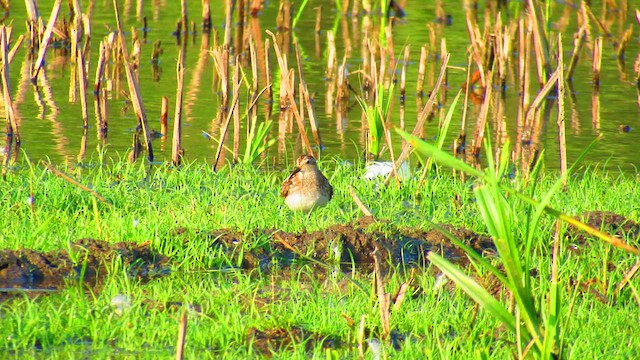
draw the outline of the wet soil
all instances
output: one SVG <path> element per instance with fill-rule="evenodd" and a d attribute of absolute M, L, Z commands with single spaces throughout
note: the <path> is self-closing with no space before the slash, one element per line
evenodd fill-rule
<path fill-rule="evenodd" d="M 585 212 L 577 218 L 598 230 L 601 230 L 605 232 L 619 237 L 622 239 L 633 240 L 637 240 L 640 235 L 640 224 L 626 217 L 626 216 L 607 211 L 594 211 L 590 212 Z M 569 235 L 578 245 L 584 245 L 592 236 L 572 228 L 573 229 L 569 229 Z"/>
<path fill-rule="evenodd" d="M 295 326 L 288 329 L 282 328 L 276 328 L 261 330 L 254 328 L 250 328 L 247 333 L 246 340 L 249 345 L 255 350 L 263 355 L 269 355 L 274 352 L 278 352 L 287 349 L 291 349 L 298 344 L 304 344 L 306 351 L 311 351 L 319 346 L 323 348 L 336 348 L 341 346 L 340 340 L 330 337 L 321 335 L 313 332 L 307 331 L 300 327 Z"/>
<path fill-rule="evenodd" d="M 456 247 L 441 233 L 435 229 L 403 228 L 364 217 L 353 224 L 337 224 L 324 229 L 311 232 L 289 233 L 278 230 L 258 230 L 246 235 L 230 229 L 215 230 L 207 235 L 212 242 L 212 246 L 220 248 L 229 258 L 236 259 L 238 254 L 242 254 L 242 268 L 268 270 L 276 262 L 280 267 L 290 265 L 293 261 L 310 258 L 326 263 L 338 262 L 346 266 L 365 266 L 374 264 L 374 251 L 378 254 L 380 259 L 388 265 L 416 266 L 421 267 L 427 266 L 429 262 L 427 256 L 429 252 L 436 252 L 453 262 L 463 266 L 469 261 L 463 250 Z M 495 247 L 490 237 L 477 234 L 467 229 L 444 225 L 445 229 L 479 253 L 495 253 Z M 243 243 L 247 237 L 260 237 L 269 239 L 269 245 L 249 251 L 240 252 Z"/>
<path fill-rule="evenodd" d="M 108 268 L 114 261 L 119 260 L 130 275 L 145 281 L 153 277 L 167 273 L 169 262 L 167 258 L 151 250 L 148 244 L 137 244 L 128 242 L 112 243 L 88 238 L 79 240 L 71 245 L 74 255 L 70 256 L 67 250 L 59 250 L 43 253 L 29 249 L 11 250 L 0 250 L 0 301 L 17 293 L 26 293 L 30 295 L 45 293 L 63 288 L 70 283 L 81 281 L 94 288 L 100 287 L 104 275 L 108 273 Z"/>

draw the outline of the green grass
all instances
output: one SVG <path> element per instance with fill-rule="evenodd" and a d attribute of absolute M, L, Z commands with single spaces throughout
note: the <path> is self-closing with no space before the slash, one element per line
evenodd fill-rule
<path fill-rule="evenodd" d="M 380 335 L 379 311 L 374 290 L 364 291 L 327 270 L 318 270 L 309 264 L 269 273 L 220 270 L 235 259 L 227 259 L 212 247 L 205 234 L 220 227 L 248 231 L 258 228 L 290 231 L 317 230 L 334 224 L 351 222 L 362 216 L 347 190 L 351 185 L 379 219 L 388 220 L 399 226 L 428 227 L 430 222 L 463 226 L 484 234 L 488 233 L 474 196 L 473 182 L 459 183 L 443 167 L 432 173 L 421 186 L 416 178 L 399 186 L 361 180 L 364 170 L 362 164 L 342 165 L 339 159 L 322 159 L 320 166 L 335 188 L 335 197 L 327 206 L 308 215 L 289 212 L 277 192 L 286 172 L 264 172 L 248 167 L 226 168 L 215 174 L 207 164 L 191 163 L 178 171 L 170 167 L 157 167 L 150 172 L 143 164 L 130 165 L 120 162 L 66 171 L 110 201 L 113 206 L 94 201 L 91 195 L 38 167 L 12 171 L 0 186 L 0 249 L 30 248 L 42 251 L 68 248 L 71 242 L 86 236 L 111 242 L 130 241 L 139 243 L 150 241 L 153 248 L 171 258 L 174 265 L 171 275 L 143 284 L 129 277 L 118 262 L 112 263 L 102 291 L 88 294 L 81 286 L 72 284 L 65 291 L 31 300 L 22 296 L 0 303 L 0 356 L 43 357 L 79 357 L 106 358 L 115 354 L 133 358 L 172 358 L 177 335 L 181 312 L 188 311 L 186 358 L 245 358 L 257 356 L 246 340 L 247 331 L 253 327 L 260 329 L 301 327 L 317 334 L 341 340 L 342 346 L 328 351 L 317 346 L 309 352 L 302 343 L 277 353 L 274 358 L 349 358 L 357 358 L 358 324 L 363 315 L 372 338 Z M 615 304 L 603 304 L 589 294 L 578 293 L 569 280 L 607 279 L 605 295 L 609 295 L 637 259 L 594 238 L 577 253 L 564 251 L 571 239 L 564 239 L 558 277 L 562 305 L 573 304 L 569 320 L 561 330 L 566 358 L 634 358 L 640 351 L 635 335 L 639 332 L 638 305 L 627 286 Z M 458 289 L 447 287 L 434 291 L 435 278 L 426 271 L 415 274 L 413 290 L 421 290 L 406 299 L 399 311 L 391 315 L 391 329 L 405 337 L 399 351 L 384 343 L 382 355 L 394 358 L 470 358 L 485 354 L 492 358 L 509 358 L 516 353 L 515 336 Z M 548 205 L 572 215 L 593 210 L 608 210 L 639 220 L 640 194 L 636 177 L 585 169 L 570 177 L 568 188 L 552 197 Z M 555 220 L 543 215 L 533 233 L 529 266 L 538 273 L 532 277 L 531 290 L 539 309 L 550 289 L 552 236 Z M 525 229 L 528 207 L 523 202 L 513 202 L 512 229 Z M 410 276 L 410 272 L 393 272 L 385 281 L 385 290 L 393 294 Z M 540 198 L 550 190 L 558 176 L 549 173 L 539 179 L 534 197 Z M 109 303 L 118 293 L 129 297 L 132 306 L 118 316 Z M 269 239 L 251 235 L 243 245 L 244 249 L 269 246 Z M 353 277 L 367 286 L 374 279 L 368 271 L 358 270 Z M 522 181 L 510 180 L 511 187 L 523 188 Z M 349 326 L 343 315 L 356 321 L 355 327 Z M 33 212 L 28 201 L 32 190 L 34 197 Z M 155 304 L 176 304 L 163 310 Z M 187 229 L 182 235 L 175 235 L 178 228 Z M 637 247 L 637 239 L 625 239 Z M 200 312 L 189 310 L 193 306 L 200 307 Z M 473 269 L 462 269 L 473 276 Z"/>

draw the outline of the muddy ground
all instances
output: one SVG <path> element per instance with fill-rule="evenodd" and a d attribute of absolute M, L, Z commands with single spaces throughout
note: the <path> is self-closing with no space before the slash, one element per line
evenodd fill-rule
<path fill-rule="evenodd" d="M 427 254 L 433 251 L 464 267 L 468 263 L 468 259 L 462 250 L 451 244 L 447 237 L 435 229 L 401 228 L 365 216 L 352 224 L 337 224 L 322 230 L 297 234 L 274 230 L 258 229 L 246 235 L 230 229 L 222 229 L 191 237 L 185 229 L 179 229 L 171 236 L 171 241 L 209 241 L 212 248 L 219 249 L 227 259 L 236 259 L 242 254 L 241 268 L 270 271 L 276 263 L 281 267 L 286 267 L 294 262 L 318 260 L 324 263 L 339 263 L 349 269 L 352 265 L 365 267 L 374 264 L 374 250 L 385 265 L 401 265 L 409 267 L 423 267 L 428 265 Z M 73 257 L 65 249 L 44 253 L 27 249 L 13 250 L 0 250 L 0 300 L 10 297 L 18 293 L 38 294 L 60 289 L 71 283 L 80 281 L 98 291 L 101 281 L 116 260 L 121 262 L 131 275 L 143 280 L 167 274 L 171 266 L 171 260 L 146 245 L 125 242 L 111 243 L 93 239 L 80 239 L 72 245 Z M 592 226 L 622 237 L 637 238 L 640 233 L 640 225 L 619 214 L 598 211 L 583 214 L 581 218 Z M 466 229 L 443 224 L 443 227 L 479 253 L 495 253 L 494 244 L 488 236 L 480 235 Z M 242 242 L 257 237 L 269 239 L 268 243 L 248 251 Z M 584 234 L 570 231 L 566 234 L 574 243 L 585 244 L 589 239 Z"/>

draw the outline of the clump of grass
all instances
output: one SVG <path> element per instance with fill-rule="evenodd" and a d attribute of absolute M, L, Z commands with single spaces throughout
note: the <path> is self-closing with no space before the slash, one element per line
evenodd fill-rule
<path fill-rule="evenodd" d="M 368 152 L 376 158 L 380 156 L 385 137 L 386 128 L 386 124 L 388 117 L 394 91 L 394 83 L 390 84 L 388 89 L 385 89 L 383 83 L 378 83 L 374 96 L 373 104 L 368 104 L 365 100 L 359 97 L 357 99 L 362 109 L 365 113 L 369 130 Z"/>

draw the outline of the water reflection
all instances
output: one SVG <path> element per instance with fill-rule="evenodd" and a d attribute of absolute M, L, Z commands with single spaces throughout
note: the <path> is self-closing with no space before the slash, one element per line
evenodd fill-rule
<path fill-rule="evenodd" d="M 136 59 L 143 102 L 151 119 L 158 118 L 163 97 L 174 103 L 176 82 L 173 70 L 179 49 L 187 54 L 184 106 L 184 147 L 187 159 L 215 160 L 220 136 L 228 138 L 219 156 L 222 162 L 239 158 L 251 123 L 274 120 L 271 136 L 277 138 L 277 144 L 268 154 L 279 167 L 312 144 L 311 149 L 328 157 L 335 155 L 351 158 L 363 153 L 368 141 L 368 124 L 355 96 L 372 101 L 375 83 L 400 85 L 391 103 L 390 124 L 411 131 L 436 81 L 444 53 L 453 54 L 443 87 L 437 95 L 438 106 L 417 134 L 432 141 L 438 132 L 453 97 L 448 93 L 469 86 L 464 105 L 458 104 L 445 146 L 463 151 L 469 133 L 470 157 L 482 157 L 482 118 L 486 119 L 492 142 L 499 146 L 508 142 L 514 143 L 514 159 L 529 165 L 544 146 L 549 168 L 558 165 L 556 120 L 558 103 L 552 98 L 544 99 L 539 108 L 526 115 L 527 109 L 556 66 L 554 55 L 541 64 L 535 60 L 536 39 L 526 18 L 516 22 L 503 15 L 499 3 L 488 3 L 486 9 L 468 8 L 440 2 L 411 4 L 403 19 L 389 17 L 390 26 L 381 30 L 378 9 L 364 9 L 357 1 L 339 11 L 322 1 L 310 1 L 293 27 L 298 9 L 288 0 L 267 3 L 262 9 L 250 8 L 248 2 L 238 2 L 234 17 L 226 17 L 223 6 L 214 7 L 211 32 L 199 30 L 182 23 L 179 36 L 171 38 L 180 9 L 176 1 L 125 1 L 122 8 L 125 29 L 135 29 L 125 34 L 127 45 Z M 127 108 L 121 50 L 110 31 L 115 26 L 109 2 L 91 2 L 86 14 L 91 20 L 91 41 L 77 45 L 67 42 L 82 36 L 65 28 L 61 17 L 55 29 L 53 43 L 64 45 L 47 54 L 46 65 L 35 85 L 29 86 L 29 75 L 33 70 L 32 54 L 24 56 L 19 71 L 9 73 L 15 83 L 14 110 L 30 155 L 36 159 L 51 156 L 53 160 L 84 161 L 93 155 L 91 149 L 109 144 L 109 149 L 121 154 L 136 146 L 130 137 L 138 118 L 130 112 L 119 114 L 108 109 Z M 554 49 L 555 33 L 578 33 L 576 41 L 565 35 L 565 45 L 585 41 L 566 94 L 569 158 L 574 158 L 598 133 L 611 137 L 592 158 L 602 162 L 615 152 L 617 161 L 609 161 L 609 167 L 628 166 L 637 160 L 629 155 L 637 140 L 637 133 L 617 130 L 622 126 L 631 126 L 638 118 L 637 104 L 628 99 L 640 99 L 625 63 L 625 57 L 637 55 L 638 45 L 628 28 L 634 16 L 625 9 L 594 14 L 601 24 L 581 37 L 576 24 L 586 20 L 585 5 L 559 4 L 549 28 L 549 49 Z M 593 48 L 599 33 L 604 43 L 599 89 L 591 86 Z M 78 79 L 84 79 L 95 66 L 96 72 L 92 114 L 87 113 Z M 232 107 L 233 85 L 240 84 L 238 110 L 229 126 L 229 137 L 222 133 Z M 490 68 L 479 68 L 477 79 L 465 79 L 479 63 L 491 64 L 497 73 L 494 79 L 484 78 Z M 17 5 L 10 17 L 19 25 L 27 14 Z M 492 61 L 476 58 L 467 62 L 468 50 L 474 48 Z M 164 53 L 149 61 L 153 45 L 165 44 Z M 159 141 L 160 158 L 169 158 L 165 135 Z M 80 126 L 79 115 L 96 131 L 73 131 Z M 490 49 L 480 49 L 485 35 L 493 38 Z M 287 63 L 283 68 L 274 53 L 277 46 Z M 392 134 L 394 149 L 397 153 L 403 144 Z M 188 15 L 196 19 L 200 8 L 193 5 Z M 41 4 L 40 14 L 48 15 L 51 5 Z M 77 47 L 87 61 L 73 59 Z M 131 42 L 140 28 L 143 41 Z M 44 134 L 53 139 L 53 145 L 42 140 Z M 239 71 L 237 83 L 232 79 L 235 68 Z M 26 44 L 17 51 L 30 54 Z M 203 131 L 214 136 L 214 140 L 201 136 Z M 26 95 L 33 88 L 34 102 Z M 30 121 L 32 115 L 47 122 Z M 25 30 L 15 26 L 14 35 Z M 104 62 L 104 69 L 99 71 L 97 64 Z M 273 104 L 273 93 L 280 98 Z M 317 123 L 319 132 L 311 131 Z M 273 30 L 274 38 L 265 35 Z"/>

